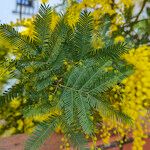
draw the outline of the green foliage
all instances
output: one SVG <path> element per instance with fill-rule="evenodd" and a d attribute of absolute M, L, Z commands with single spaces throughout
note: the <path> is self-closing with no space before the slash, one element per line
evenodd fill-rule
<path fill-rule="evenodd" d="M 30 150 L 38 149 L 48 136 L 53 133 L 58 124 L 61 124 L 65 129 L 65 135 L 71 139 L 75 146 L 81 148 L 84 142 L 78 139 L 80 133 L 84 135 L 85 133 L 91 135 L 93 134 L 93 123 L 90 119 L 90 114 L 91 116 L 94 110 L 100 112 L 102 117 L 109 117 L 125 123 L 131 123 L 131 119 L 125 114 L 116 110 L 105 96 L 105 92 L 110 89 L 116 84 L 126 77 L 132 72 L 132 68 L 126 64 L 123 60 L 120 59 L 120 55 L 127 51 L 125 44 L 121 43 L 114 45 L 107 45 L 104 48 L 97 51 L 97 58 L 92 54 L 93 48 L 91 44 L 93 30 L 93 20 L 91 14 L 86 12 L 81 13 L 79 21 L 73 30 L 65 24 L 64 17 L 63 15 L 52 32 L 49 28 L 49 23 L 51 23 L 51 8 L 48 6 L 42 5 L 37 16 L 36 17 L 34 23 L 35 31 L 35 37 L 32 41 L 29 36 L 23 36 L 10 26 L 6 25 L 0 25 L 0 35 L 9 41 L 13 45 L 17 46 L 21 50 L 22 56 L 14 65 L 18 74 L 15 76 L 19 81 L 18 88 L 14 87 L 1 97 L 0 96 L 1 106 L 6 102 L 10 101 L 21 93 L 22 97 L 26 98 L 26 107 L 24 108 L 24 112 L 27 117 L 45 113 L 56 107 L 60 109 L 61 113 L 54 116 L 47 121 L 40 124 L 26 144 L 25 149 Z M 63 62 L 65 60 L 72 63 L 72 69 L 69 71 L 65 70 Z M 53 98 L 49 99 L 50 94 Z M 107 68 L 113 68 L 108 71 Z M 71 129 L 73 125 L 75 130 Z"/>
<path fill-rule="evenodd" d="M 89 118 L 89 114 L 91 114 L 90 110 L 93 108 L 100 109 L 103 115 L 105 115 L 108 117 L 115 116 L 117 112 L 115 111 L 107 101 L 103 101 L 98 95 L 98 94 L 103 93 L 123 79 L 126 75 L 130 74 L 130 70 L 129 70 L 124 67 L 119 68 L 117 75 L 114 71 L 107 73 L 104 69 L 111 66 L 111 61 L 105 62 L 99 64 L 95 64 L 99 62 L 88 61 L 88 59 L 84 65 L 80 67 L 79 66 L 74 69 L 73 70 L 69 77 L 67 82 L 66 85 L 61 85 L 64 89 L 64 91 L 61 98 L 62 100 L 62 106 L 64 109 L 64 114 L 68 123 L 69 124 L 73 123 L 74 117 L 77 113 L 78 118 L 83 130 L 86 134 L 92 134 L 93 130 L 92 127 L 92 123 Z M 119 118 L 124 120 L 124 116 L 123 118 L 121 118 L 121 114 Z M 131 119 L 127 118 L 128 122 Z M 75 114 L 75 110 L 77 111 Z"/>
<path fill-rule="evenodd" d="M 24 53 L 27 55 L 29 55 L 33 54 L 33 49 L 35 48 L 31 41 L 30 42 L 30 37 L 24 36 L 19 33 L 13 28 L 9 25 L 3 24 L 5 25 L 1 25 L 0 28 L 1 33 L 0 34 L 2 37 L 12 45 L 15 46 L 21 50 L 25 52 Z"/>
<path fill-rule="evenodd" d="M 53 132 L 55 128 L 57 123 L 59 122 L 59 118 L 54 117 L 50 119 L 50 120 L 40 123 L 35 130 L 33 134 L 34 135 L 30 137 L 27 142 L 25 146 L 25 150 L 33 150 L 37 149 L 37 147 L 41 146 L 45 141 Z"/>
<path fill-rule="evenodd" d="M 85 139 L 83 134 L 82 133 L 78 133 L 70 132 L 70 134 L 68 134 L 68 139 L 69 137 L 70 141 L 74 148 L 83 149 L 81 150 L 86 150 L 86 147 L 85 149 L 87 141 Z"/>
<path fill-rule="evenodd" d="M 11 100 L 21 95 L 23 92 L 21 85 L 18 84 L 12 87 L 12 88 L 7 91 L 6 90 L 4 94 L 3 92 L 3 94 L 0 98 L 0 106 L 3 106 L 3 104 L 9 103 Z"/>
<path fill-rule="evenodd" d="M 127 52 L 128 48 L 127 49 L 127 44 L 125 43 L 118 43 L 116 44 L 111 45 L 109 44 L 105 46 L 107 47 L 102 48 L 97 56 L 98 57 L 102 57 L 106 58 L 109 57 L 109 59 L 114 59 L 112 60 L 119 59 L 120 59 L 120 56 L 125 53 Z"/>
<path fill-rule="evenodd" d="M 74 49 L 78 51 L 79 53 L 80 51 L 78 58 L 79 56 L 79 60 L 85 57 L 88 57 L 86 56 L 91 50 L 91 45 L 89 41 L 91 40 L 93 28 L 93 19 L 89 12 L 83 12 L 85 13 L 81 13 L 81 15 L 79 21 L 76 26 L 76 32 L 74 33 L 75 35 L 73 40 L 74 40 L 75 47 Z"/>

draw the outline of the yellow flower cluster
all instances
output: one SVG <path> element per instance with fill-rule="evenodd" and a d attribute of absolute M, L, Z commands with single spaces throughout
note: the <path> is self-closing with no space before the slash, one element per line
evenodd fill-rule
<path fill-rule="evenodd" d="M 103 16 L 105 14 L 114 15 L 115 13 L 115 16 L 112 21 L 112 23 L 114 23 L 118 25 L 122 24 L 124 21 L 124 19 L 122 15 L 117 12 L 119 7 L 120 8 L 121 8 L 125 6 L 128 7 L 133 5 L 132 0 L 127 1 L 125 0 L 121 0 L 114 4 L 112 0 L 83 0 L 83 1 L 77 4 L 78 3 L 73 3 L 70 7 L 70 4 L 67 11 L 68 13 L 66 14 L 68 14 L 66 18 L 69 25 L 73 27 L 78 21 L 79 17 L 81 11 L 87 9 L 91 10 L 92 14 L 94 18 L 94 20 L 99 20 L 100 16 Z M 71 3 L 72 2 L 68 3 L 71 4 Z"/>
<path fill-rule="evenodd" d="M 30 36 L 31 39 L 33 39 L 35 34 L 34 33 L 33 19 L 34 20 L 33 18 L 29 19 L 25 19 L 20 22 L 20 23 L 24 28 L 22 32 L 21 33 L 22 35 L 26 35 Z"/>
<path fill-rule="evenodd" d="M 15 108 L 13 109 L 17 109 L 21 104 L 20 100 L 19 100 L 16 98 L 14 99 L 10 102 L 10 107 Z"/>
<path fill-rule="evenodd" d="M 110 99 L 113 104 L 114 107 L 119 110 L 120 109 L 125 113 L 130 116 L 133 120 L 133 124 L 132 126 L 123 124 L 120 122 L 114 121 L 110 119 L 106 118 L 103 117 L 103 124 L 101 129 L 95 134 L 99 134 L 104 144 L 108 144 L 111 135 L 117 135 L 117 139 L 115 140 L 120 140 L 120 146 L 119 144 L 120 148 L 130 133 L 132 133 L 134 140 L 132 148 L 134 150 L 142 150 L 145 143 L 143 139 L 147 138 L 147 133 L 149 133 L 150 132 L 149 127 L 150 119 L 150 115 L 149 117 L 147 111 L 150 107 L 150 47 L 145 45 L 143 45 L 136 49 L 133 49 L 128 52 L 130 53 L 125 54 L 123 57 L 127 62 L 133 65 L 134 65 L 135 71 L 132 75 L 122 81 L 122 85 L 117 85 L 113 88 L 112 93 L 113 91 L 112 96 L 110 92 Z M 124 39 L 121 37 L 117 37 L 117 42 Z M 92 147 L 94 148 L 95 143 L 93 143 Z M 125 139 L 123 138 L 126 137 Z"/>
<path fill-rule="evenodd" d="M 47 0 L 41 0 L 42 3 L 47 3 L 49 1 Z"/>
<path fill-rule="evenodd" d="M 70 145 L 67 138 L 65 136 L 61 138 L 62 145 L 61 143 L 60 148 L 60 150 L 62 149 L 65 150 L 63 149 L 67 150 L 71 150 Z"/>
<path fill-rule="evenodd" d="M 123 36 L 117 36 L 114 40 L 115 43 L 122 42 L 126 41 L 125 40 Z"/>
<path fill-rule="evenodd" d="M 104 45 L 104 43 L 102 39 L 99 35 L 95 34 L 93 34 L 92 39 L 92 46 L 95 47 L 93 48 L 97 50 L 98 49 L 102 48 Z"/>
<path fill-rule="evenodd" d="M 82 6 L 78 4 L 75 4 L 73 5 L 67 9 L 68 16 L 67 14 L 66 18 L 66 22 L 69 26 L 74 27 L 74 25 L 78 22 L 80 14 L 81 9 L 82 11 Z"/>
<path fill-rule="evenodd" d="M 8 59 L 12 56 L 15 51 L 14 52 L 14 48 L 13 46 L 9 44 L 9 42 L 5 40 L 0 37 L 0 88 L 0 92 L 2 92 L 1 90 L 2 90 L 4 85 L 6 82 L 6 81 L 9 77 L 10 71 L 3 66 L 2 67 L 1 63 L 7 56 Z"/>
<path fill-rule="evenodd" d="M 23 104 L 23 100 L 19 99 L 20 98 L 16 98 L 12 100 L 9 104 L 9 105 L 4 106 L 0 113 L 0 120 L 4 120 L 4 123 L 0 125 L 0 135 L 1 137 L 5 137 L 9 136 L 13 134 L 22 133 L 31 133 L 33 130 L 35 126 L 35 120 L 32 118 L 23 118 L 22 116 L 21 109 Z"/>
<path fill-rule="evenodd" d="M 133 0 L 127 0 L 129 1 L 125 0 L 120 0 L 119 3 L 122 3 L 128 8 L 133 5 Z"/>
<path fill-rule="evenodd" d="M 35 18 L 33 16 L 32 18 L 24 19 L 23 18 L 20 22 L 18 19 L 16 23 L 11 22 L 11 26 L 16 27 L 17 27 L 21 26 L 22 28 L 21 33 L 22 35 L 26 35 L 30 37 L 32 39 L 36 38 L 35 37 L 35 33 L 36 34 L 34 31 L 34 27 L 33 22 Z M 53 30 L 57 24 L 59 20 L 59 15 L 54 11 L 52 11 L 52 15 L 50 25 L 50 29 Z"/>
<path fill-rule="evenodd" d="M 103 130 L 105 132 L 109 131 L 109 127 L 111 129 L 115 129 L 113 134 L 119 133 L 119 134 L 122 138 L 130 132 L 132 132 L 132 135 L 134 139 L 132 150 L 142 150 L 143 146 L 146 142 L 142 139 L 148 138 L 146 134 L 150 131 L 148 127 L 150 118 L 149 117 L 147 111 L 150 107 L 150 47 L 145 45 L 143 45 L 136 49 L 132 49 L 129 53 L 124 55 L 123 58 L 129 63 L 133 65 L 134 65 L 135 71 L 132 75 L 122 81 L 122 84 L 125 86 L 120 86 L 116 85 L 113 89 L 113 97 L 109 98 L 112 100 L 114 107 L 121 109 L 125 113 L 129 115 L 133 120 L 133 126 L 129 126 L 121 124 L 119 124 L 106 119 L 104 120 L 105 124 L 105 128 L 107 131 Z M 121 99 L 121 101 L 118 100 Z"/>
<path fill-rule="evenodd" d="M 30 36 L 31 39 L 33 39 L 35 34 L 34 33 L 34 26 L 33 25 L 34 17 L 32 18 L 24 19 L 20 20 L 22 21 L 18 20 L 14 23 L 15 22 L 12 22 L 9 24 L 13 27 L 22 27 L 21 32 L 22 35 L 25 35 Z"/>
<path fill-rule="evenodd" d="M 53 30 L 54 30 L 54 29 L 57 24 L 59 20 L 60 19 L 58 14 L 54 11 L 52 13 L 52 17 L 50 25 L 50 29 Z"/>
<path fill-rule="evenodd" d="M 93 10 L 93 15 L 96 21 L 97 20 L 98 20 L 100 15 L 103 15 L 104 13 L 108 13 L 112 15 L 114 12 L 114 11 L 111 7 L 109 1 L 111 0 L 103 0 L 105 1 L 98 0 L 94 1 L 96 0 L 84 0 L 78 4 L 74 4 L 68 8 L 68 14 L 66 18 L 67 19 L 67 23 L 71 26 L 73 27 L 78 21 L 81 10 L 87 9 L 88 8 L 92 10 Z"/>
<path fill-rule="evenodd" d="M 124 92 L 124 96 L 122 104 L 122 108 L 124 112 L 131 116 L 134 121 L 133 134 L 134 139 L 133 150 L 142 149 L 143 144 L 144 146 L 144 142 L 142 139 L 146 137 L 144 130 L 148 131 L 148 120 L 146 119 L 148 116 L 147 111 L 150 107 L 150 47 L 145 45 L 142 46 L 136 49 L 132 49 L 128 55 L 127 53 L 124 57 L 129 63 L 134 65 L 135 67 L 135 73 L 123 81 L 124 86 L 125 84 Z"/>
<path fill-rule="evenodd" d="M 103 125 L 101 130 L 101 134 L 100 137 L 101 137 L 104 144 L 109 144 L 110 135 L 109 130 L 111 129 L 108 125 L 104 124 Z"/>

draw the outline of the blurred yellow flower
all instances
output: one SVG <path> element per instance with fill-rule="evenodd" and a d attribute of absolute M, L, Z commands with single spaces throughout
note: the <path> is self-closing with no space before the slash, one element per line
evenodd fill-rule
<path fill-rule="evenodd" d="M 123 36 L 117 36 L 115 39 L 115 43 L 121 42 L 125 42 L 123 41 L 125 40 Z"/>
<path fill-rule="evenodd" d="M 19 99 L 13 99 L 10 103 L 10 107 L 15 108 L 13 109 L 17 109 L 20 105 L 21 104 Z"/>
<path fill-rule="evenodd" d="M 47 0 L 41 0 L 42 3 L 47 3 L 49 1 Z"/>

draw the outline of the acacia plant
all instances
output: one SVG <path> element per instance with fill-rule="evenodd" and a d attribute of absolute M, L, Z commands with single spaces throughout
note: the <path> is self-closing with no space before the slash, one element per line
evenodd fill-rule
<path fill-rule="evenodd" d="M 9 25 L 3 24 L 0 27 L 0 35 L 20 50 L 21 56 L 10 63 L 15 67 L 14 76 L 17 80 L 16 84 L 10 89 L 3 94 L 0 98 L 0 105 L 2 106 L 17 97 L 23 97 L 26 101 L 26 105 L 23 110 L 25 118 L 26 117 L 34 116 L 44 114 L 58 108 L 59 113 L 53 115 L 43 122 L 39 124 L 25 145 L 25 150 L 31 150 L 38 149 L 44 142 L 54 131 L 57 126 L 60 125 L 65 135 L 74 147 L 83 148 L 85 143 L 84 134 L 92 136 L 94 133 L 94 127 L 100 128 L 97 123 L 101 121 L 101 117 L 106 117 L 129 124 L 133 121 L 128 116 L 120 111 L 115 109 L 107 98 L 105 92 L 110 89 L 115 85 L 119 83 L 132 72 L 132 67 L 127 65 L 125 61 L 119 57 L 128 50 L 126 44 L 124 43 L 113 44 L 110 38 L 108 39 L 106 31 L 102 29 L 98 32 L 102 32 L 106 43 L 104 47 L 97 50 L 91 45 L 92 37 L 94 30 L 92 16 L 86 11 L 81 13 L 78 23 L 72 28 L 67 25 L 65 21 L 65 15 L 60 15 L 60 19 L 56 26 L 53 30 L 50 28 L 52 11 L 50 7 L 42 4 L 39 11 L 34 21 L 34 38 L 32 39 L 28 36 L 22 35 Z M 95 125 L 90 117 L 96 112 L 99 112 L 100 116 Z M 68 69 L 65 64 L 69 63 L 71 67 Z"/>

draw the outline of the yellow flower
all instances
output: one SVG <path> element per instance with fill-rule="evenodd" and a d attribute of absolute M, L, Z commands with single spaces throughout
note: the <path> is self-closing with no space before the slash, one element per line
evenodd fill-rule
<path fill-rule="evenodd" d="M 16 128 L 14 127 L 12 127 L 10 128 L 4 132 L 1 136 L 2 137 L 7 137 L 15 133 L 16 132 Z"/>
<path fill-rule="evenodd" d="M 125 42 L 123 41 L 125 40 L 123 36 L 117 36 L 115 39 L 115 43 L 121 42 Z"/>
<path fill-rule="evenodd" d="M 56 26 L 59 20 L 59 18 L 58 14 L 54 11 L 52 13 L 52 17 L 50 27 L 51 31 L 52 29 L 53 31 Z"/>
<path fill-rule="evenodd" d="M 115 25 L 111 25 L 110 30 L 110 36 L 112 33 L 113 32 L 118 30 L 118 27 Z"/>
<path fill-rule="evenodd" d="M 15 24 L 14 25 L 14 26 L 18 24 L 18 25 L 23 26 L 23 30 L 21 32 L 22 35 L 26 35 L 30 37 L 30 39 L 34 39 L 35 38 L 34 25 L 33 24 L 34 18 L 28 18 L 30 19 L 25 19 Z"/>
<path fill-rule="evenodd" d="M 68 8 L 67 13 L 66 20 L 67 24 L 73 28 L 74 26 L 78 21 L 79 20 L 80 12 L 82 8 L 81 9 L 80 5 L 76 4 Z"/>
<path fill-rule="evenodd" d="M 145 129 L 147 129 L 148 124 L 142 121 L 147 118 L 147 107 L 146 109 L 147 101 L 145 101 L 150 99 L 150 89 L 148 85 L 150 85 L 150 76 L 149 78 L 150 72 L 150 47 L 145 45 L 143 45 L 139 47 L 140 48 L 130 50 L 130 52 L 129 53 L 124 55 L 123 57 L 127 60 L 127 62 L 134 65 L 135 70 L 133 74 L 127 78 L 123 80 L 124 87 L 123 94 L 124 96 L 122 101 L 121 102 L 121 106 L 124 113 L 128 114 L 132 118 L 134 122 L 134 127 L 133 125 L 132 129 L 134 140 L 133 145 L 133 149 L 142 149 L 142 148 L 144 144 L 143 138 L 145 135 Z M 118 89 L 119 92 L 121 90 L 119 89 Z M 117 92 L 117 89 L 115 89 L 116 90 Z"/>
<path fill-rule="evenodd" d="M 60 133 L 61 131 L 61 125 L 58 125 L 55 130 L 56 133 Z"/>
<path fill-rule="evenodd" d="M 17 99 L 13 99 L 10 103 L 10 107 L 15 108 L 13 109 L 17 109 L 20 105 L 21 103 L 19 102 L 21 101 Z"/>
<path fill-rule="evenodd" d="M 23 122 L 20 118 L 18 121 L 17 119 L 17 123 L 18 125 L 17 129 L 21 131 L 23 128 L 24 123 Z"/>
<path fill-rule="evenodd" d="M 121 0 L 122 3 L 128 8 L 133 5 L 133 4 L 132 0 Z"/>
<path fill-rule="evenodd" d="M 47 3 L 49 1 L 47 0 L 41 0 L 42 3 Z"/>
<path fill-rule="evenodd" d="M 101 38 L 101 37 L 97 35 L 93 35 L 92 40 L 92 45 L 94 48 L 95 49 L 99 49 L 103 47 L 104 43 Z"/>

